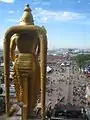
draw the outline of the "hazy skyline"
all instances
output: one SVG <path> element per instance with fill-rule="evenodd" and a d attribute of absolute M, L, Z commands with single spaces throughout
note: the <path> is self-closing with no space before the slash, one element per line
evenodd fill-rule
<path fill-rule="evenodd" d="M 23 13 L 24 8 L 26 3 L 28 3 L 30 6 L 31 7 L 33 16 L 34 16 L 35 24 L 42 26 L 43 25 L 46 27 L 48 36 L 48 47 L 49 49 L 58 48 L 90 48 L 90 43 L 89 45 L 90 39 L 90 0 L 49 0 L 0 0 L 0 48 L 4 47 L 3 46 L 3 37 L 5 33 L 5 32 L 10 26 L 17 25 Z"/>

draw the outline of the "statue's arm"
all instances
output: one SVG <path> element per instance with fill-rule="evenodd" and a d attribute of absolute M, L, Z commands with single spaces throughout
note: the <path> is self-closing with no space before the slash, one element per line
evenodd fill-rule
<path fill-rule="evenodd" d="M 45 116 L 45 102 L 46 96 L 45 98 L 46 94 L 45 96 L 46 90 L 46 69 L 47 59 L 46 61 L 47 57 L 47 40 L 46 29 L 42 26 L 40 30 L 39 28 L 39 32 L 37 33 L 39 33 L 40 47 L 40 72 L 41 86 L 41 102 L 42 112 L 42 116 Z"/>
<path fill-rule="evenodd" d="M 42 26 L 38 33 L 39 33 L 39 35 L 40 47 L 39 46 L 40 50 L 40 60 L 44 62 L 45 62 L 46 65 L 47 53 L 47 34 L 46 29 Z"/>
<path fill-rule="evenodd" d="M 39 56 L 40 52 L 40 40 L 38 38 L 38 43 L 37 47 L 38 45 L 37 56 Z"/>
<path fill-rule="evenodd" d="M 37 55 L 39 55 L 42 50 L 40 50 L 41 48 L 41 40 L 43 42 L 44 46 L 44 50 L 47 51 L 47 32 L 45 28 L 43 27 L 45 26 L 39 27 L 37 25 L 38 33 L 38 48 Z M 43 53 L 42 52 L 42 54 L 43 54 Z"/>
<path fill-rule="evenodd" d="M 16 46 L 15 39 L 11 39 L 10 46 L 10 57 L 13 62 L 15 59 L 15 50 Z"/>
<path fill-rule="evenodd" d="M 40 40 L 44 40 L 45 44 L 46 45 L 47 45 L 47 32 L 45 28 L 44 27 L 43 25 L 39 30 L 39 44 L 40 42 Z M 40 46 L 40 44 L 38 45 Z M 45 47 L 46 47 L 47 46 L 45 46 Z"/>
<path fill-rule="evenodd" d="M 20 35 L 19 34 L 15 34 L 11 37 L 10 44 L 10 57 L 12 61 L 16 60 L 14 59 L 17 58 L 17 55 L 15 55 L 15 51 L 18 38 L 19 40 Z"/>

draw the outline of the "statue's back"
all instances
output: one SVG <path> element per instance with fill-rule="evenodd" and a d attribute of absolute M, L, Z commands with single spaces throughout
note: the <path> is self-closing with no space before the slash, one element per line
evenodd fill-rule
<path fill-rule="evenodd" d="M 36 104 L 37 100 L 37 94 L 41 92 L 42 113 L 43 118 L 45 118 L 45 114 L 44 116 L 45 110 L 45 90 L 46 72 L 46 59 L 47 45 L 47 41 L 46 34 L 43 28 L 34 25 L 33 19 L 29 5 L 26 5 L 24 10 L 24 14 L 20 22 L 19 26 L 14 26 L 7 31 L 5 35 L 4 42 L 4 56 L 5 66 L 4 71 L 5 77 L 6 95 L 6 112 L 8 116 L 10 110 L 9 109 L 9 62 L 11 56 L 11 60 L 13 61 L 13 65 L 12 72 L 13 70 L 12 76 L 12 80 L 14 84 L 15 88 L 16 95 L 18 103 L 19 102 L 23 102 L 23 111 L 22 115 L 24 120 L 26 120 L 30 117 L 33 116 L 33 110 Z M 16 55 L 15 56 L 15 52 L 16 46 L 18 50 L 18 54 Z M 40 65 L 38 59 L 38 58 L 40 52 Z M 39 82 L 42 81 L 41 83 Z M 9 58 L 9 54 L 10 56 Z"/>
<path fill-rule="evenodd" d="M 39 41 L 38 36 L 36 31 L 31 31 L 30 34 L 26 33 L 20 35 L 20 36 L 16 41 L 16 43 L 19 53 L 35 53 L 37 45 L 38 45 Z"/>

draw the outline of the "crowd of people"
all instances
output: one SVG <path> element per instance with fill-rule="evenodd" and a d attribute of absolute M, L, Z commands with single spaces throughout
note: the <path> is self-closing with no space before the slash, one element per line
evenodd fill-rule
<path fill-rule="evenodd" d="M 47 73 L 46 88 L 46 105 L 48 109 L 47 110 L 47 111 L 51 111 L 53 107 L 54 109 L 58 104 L 58 103 L 65 105 L 67 105 L 69 103 L 73 105 L 85 105 L 86 103 L 86 99 L 85 97 L 86 93 L 86 89 L 87 79 L 83 73 L 79 73 L 77 69 L 76 70 L 75 66 L 73 67 L 72 63 L 71 65 L 66 67 L 67 66 L 60 66 L 60 64 L 56 62 L 57 63 L 53 65 L 53 64 L 49 66 L 54 70 L 51 72 Z M 49 113 L 50 112 L 46 113 L 49 114 Z M 69 97 L 70 99 L 67 98 Z"/>
<path fill-rule="evenodd" d="M 61 67 L 59 63 L 58 65 L 57 63 L 55 64 L 49 67 L 51 67 L 55 70 L 51 73 L 47 73 L 47 84 L 46 89 L 47 87 L 46 99 L 47 105 L 49 101 L 50 102 L 52 103 L 52 107 L 54 107 L 55 103 L 55 101 L 59 98 L 63 98 L 61 97 L 65 96 L 65 98 L 63 102 L 63 104 L 68 104 L 66 103 L 70 102 L 72 104 L 81 105 L 85 105 L 86 103 L 86 97 L 85 99 L 86 92 L 86 88 L 87 80 L 86 76 L 82 73 L 79 73 L 75 66 L 73 68 L 73 65 L 72 65 L 68 67 Z M 70 95 L 69 96 L 71 100 L 69 101 L 68 100 L 68 94 L 72 94 Z M 70 90 L 68 89 L 71 89 L 71 92 L 69 93 Z M 71 84 L 71 88 L 69 87 Z"/>

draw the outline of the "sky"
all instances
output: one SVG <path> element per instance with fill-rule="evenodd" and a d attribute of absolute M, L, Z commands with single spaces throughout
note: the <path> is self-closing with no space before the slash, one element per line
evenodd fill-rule
<path fill-rule="evenodd" d="M 25 4 L 29 4 L 31 9 L 32 9 L 32 12 L 34 19 L 35 24 L 40 26 L 44 25 L 47 31 L 48 44 L 48 48 L 50 49 L 63 48 L 90 48 L 90 0 L 0 0 L 0 48 L 3 48 L 3 38 L 6 31 L 9 27 L 13 26 L 18 25 L 21 17 L 22 17 Z"/>

